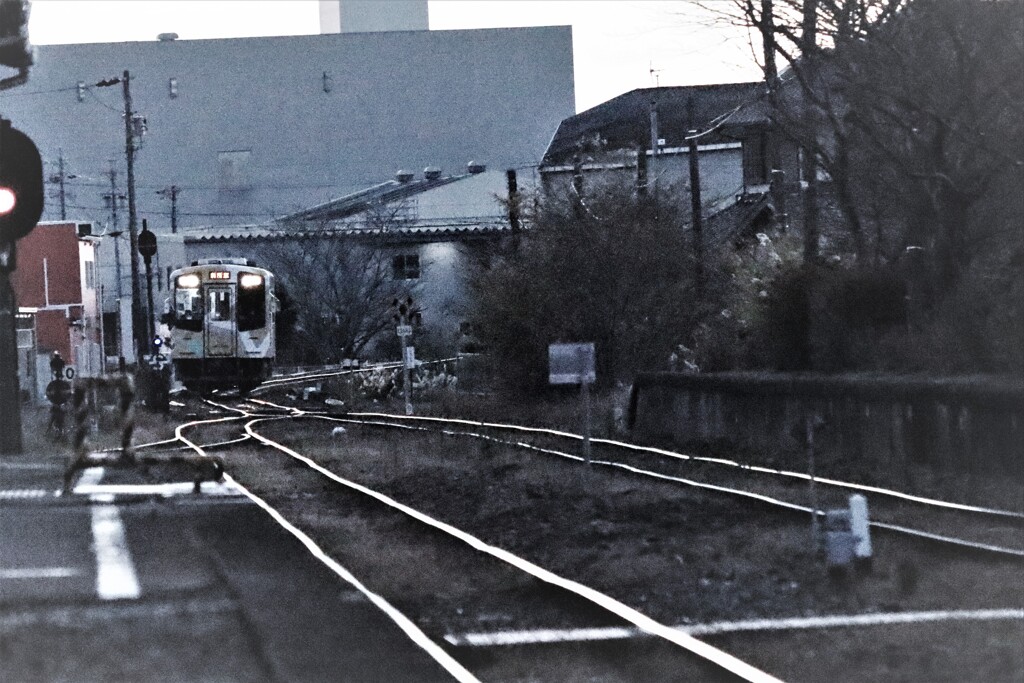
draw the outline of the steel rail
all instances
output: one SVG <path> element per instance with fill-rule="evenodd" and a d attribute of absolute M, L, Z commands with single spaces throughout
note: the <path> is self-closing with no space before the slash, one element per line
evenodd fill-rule
<path fill-rule="evenodd" d="M 591 464 L 619 469 L 643 476 L 755 500 L 794 512 L 824 516 L 823 511 L 769 496 L 752 492 L 669 475 L 639 468 L 621 462 L 591 459 Z M 1024 550 L 977 542 L 884 522 L 868 521 L 871 527 L 877 529 L 978 551 L 1016 558 L 1024 558 Z M 585 458 L 577 455 L 540 447 L 520 441 L 508 441 L 477 433 L 440 430 L 445 435 L 474 437 L 585 463 Z M 435 430 L 403 424 L 308 414 L 302 417 L 355 424 L 365 424 L 411 430 L 439 433 Z"/>
<path fill-rule="evenodd" d="M 613 613 L 637 627 L 673 643 L 732 674 L 751 683 L 778 683 L 779 679 L 721 650 L 661 623 L 626 605 L 592 588 L 560 576 L 498 547 L 490 545 L 470 534 L 409 507 L 386 495 L 333 473 L 309 458 L 280 443 L 258 433 L 254 428 L 259 423 L 272 420 L 291 419 L 290 416 L 279 418 L 259 418 L 245 424 L 246 432 L 262 443 L 289 456 L 338 484 L 374 499 L 420 522 L 445 533 L 479 551 L 509 564 L 547 583 L 560 587 Z M 323 416 L 310 416 L 328 420 L 333 419 Z"/>
<path fill-rule="evenodd" d="M 814 483 L 857 491 L 861 491 L 898 499 L 927 506 L 943 508 L 962 512 L 1024 520 L 1024 513 L 1003 509 L 974 506 L 915 495 L 897 490 L 822 477 L 813 476 Z M 601 438 L 591 438 L 591 444 L 602 444 L 635 451 L 660 455 L 675 459 L 715 464 L 732 467 L 754 472 L 810 481 L 813 477 L 805 473 L 747 464 L 728 459 L 689 455 L 668 450 Z M 535 433 L 577 440 L 584 439 L 581 435 L 557 430 L 510 424 L 491 423 L 468 420 L 422 416 L 409 416 L 385 413 L 363 412 L 351 412 L 345 414 L 354 417 L 372 417 L 401 420 L 462 424 L 478 427 Z"/>

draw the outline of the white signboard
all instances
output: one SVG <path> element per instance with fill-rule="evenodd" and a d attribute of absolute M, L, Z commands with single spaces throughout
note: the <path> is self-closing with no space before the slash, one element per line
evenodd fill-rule
<path fill-rule="evenodd" d="M 549 344 L 549 383 L 554 384 L 571 384 L 592 383 L 596 382 L 595 359 L 595 347 L 593 343 L 572 343 L 568 344 Z"/>
<path fill-rule="evenodd" d="M 412 325 L 397 325 L 397 335 L 400 337 L 406 337 L 412 335 Z"/>

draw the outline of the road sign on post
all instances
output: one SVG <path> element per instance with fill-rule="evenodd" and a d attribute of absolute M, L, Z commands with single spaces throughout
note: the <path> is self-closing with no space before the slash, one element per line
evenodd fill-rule
<path fill-rule="evenodd" d="M 593 343 L 556 343 L 549 345 L 549 380 L 551 384 L 581 384 L 592 383 L 596 381 L 595 361 L 595 347 Z"/>
<path fill-rule="evenodd" d="M 594 343 L 558 343 L 549 345 L 549 383 L 554 384 L 580 384 L 583 407 L 583 448 L 585 460 L 589 466 L 591 460 L 591 446 L 590 442 L 591 422 L 590 385 L 596 381 L 596 353 Z"/>

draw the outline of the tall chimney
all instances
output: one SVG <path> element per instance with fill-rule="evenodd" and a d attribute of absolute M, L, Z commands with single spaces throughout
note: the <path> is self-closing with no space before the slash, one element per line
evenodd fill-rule
<path fill-rule="evenodd" d="M 427 0 L 320 0 L 321 33 L 343 33 L 429 30 L 429 17 Z"/>

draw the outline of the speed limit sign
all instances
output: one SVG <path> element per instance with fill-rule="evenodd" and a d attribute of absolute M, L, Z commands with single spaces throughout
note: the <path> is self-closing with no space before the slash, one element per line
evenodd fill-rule
<path fill-rule="evenodd" d="M 75 370 L 73 366 L 66 366 L 63 371 L 64 378 L 69 381 L 73 380 L 75 376 Z"/>

